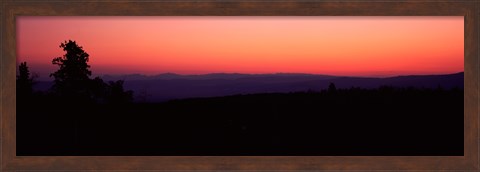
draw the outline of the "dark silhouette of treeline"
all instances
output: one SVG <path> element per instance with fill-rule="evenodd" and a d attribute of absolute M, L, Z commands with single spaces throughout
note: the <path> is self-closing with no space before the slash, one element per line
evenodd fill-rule
<path fill-rule="evenodd" d="M 81 107 L 77 106 L 51 106 L 63 103 L 56 99 L 46 100 L 42 98 L 37 100 L 27 108 L 17 108 L 17 153 L 21 155 L 444 155 L 463 155 L 463 89 L 448 90 L 382 87 L 378 89 L 331 89 L 318 92 L 275 93 L 227 96 L 223 97 L 176 100 L 163 103 L 137 103 L 118 106 L 110 104 L 93 104 Z"/>
<path fill-rule="evenodd" d="M 462 156 L 464 143 L 463 88 L 444 89 L 440 85 L 437 89 L 425 88 L 384 86 L 374 89 L 354 87 L 347 89 L 337 89 L 334 83 L 322 91 L 236 95 L 219 97 L 179 99 L 161 103 L 132 103 L 131 98 L 132 92 L 123 90 L 123 81 L 105 83 L 101 78 L 89 79 L 91 73 L 85 65 L 88 60 L 88 55 L 73 40 L 61 45 L 67 53 L 63 58 L 55 58 L 52 63 L 60 66 L 59 70 L 51 75 L 55 78 L 55 84 L 49 92 L 35 92 L 30 89 L 35 80 L 30 77 L 26 63 L 20 63 L 17 81 L 17 156 L 28 155 L 32 156 L 39 155 L 119 155 L 255 155 L 362 155 L 366 156 L 381 155 L 397 155 Z M 70 58 L 83 65 L 71 65 Z"/>

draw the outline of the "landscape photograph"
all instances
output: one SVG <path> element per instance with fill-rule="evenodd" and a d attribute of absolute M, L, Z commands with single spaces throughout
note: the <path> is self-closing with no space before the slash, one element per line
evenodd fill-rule
<path fill-rule="evenodd" d="M 16 156 L 464 156 L 464 16 L 458 16 L 46 16 L 18 16 L 16 20 Z"/>

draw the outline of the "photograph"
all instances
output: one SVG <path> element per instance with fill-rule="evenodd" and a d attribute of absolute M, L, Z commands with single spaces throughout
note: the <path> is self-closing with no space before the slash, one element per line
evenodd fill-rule
<path fill-rule="evenodd" d="M 16 58 L 16 156 L 464 156 L 464 82 L 465 55 L 464 16 L 15 16 Z"/>

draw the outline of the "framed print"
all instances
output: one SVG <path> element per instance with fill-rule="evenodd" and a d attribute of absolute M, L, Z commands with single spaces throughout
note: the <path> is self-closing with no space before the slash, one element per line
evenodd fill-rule
<path fill-rule="evenodd" d="M 478 147 L 478 29 L 479 5 L 477 1 L 330 2 L 304 1 L 174 1 L 72 1 L 48 1 L 42 2 L 2 1 L 1 71 L 2 171 L 29 170 L 236 170 L 479 170 Z"/>

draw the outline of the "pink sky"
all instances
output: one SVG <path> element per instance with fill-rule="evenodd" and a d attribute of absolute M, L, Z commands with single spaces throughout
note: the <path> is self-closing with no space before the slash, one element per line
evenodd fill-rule
<path fill-rule="evenodd" d="M 65 54 L 58 46 L 65 40 L 75 40 L 90 56 L 90 63 L 93 75 L 138 73 L 151 75 L 169 72 L 182 74 L 227 73 L 303 73 L 360 76 L 386 76 L 420 74 L 442 74 L 460 72 L 464 70 L 464 25 L 463 16 L 447 17 L 330 17 L 323 16 L 301 17 L 102 17 L 95 16 L 87 17 L 37 17 L 22 16 L 17 18 L 17 62 L 27 61 L 32 72 L 39 74 L 43 79 L 58 68 L 50 63 L 52 59 Z"/>

